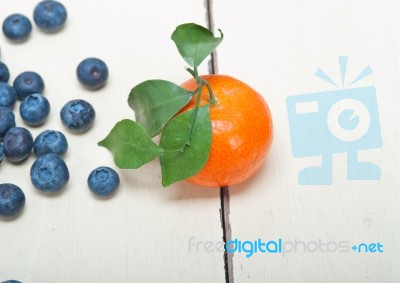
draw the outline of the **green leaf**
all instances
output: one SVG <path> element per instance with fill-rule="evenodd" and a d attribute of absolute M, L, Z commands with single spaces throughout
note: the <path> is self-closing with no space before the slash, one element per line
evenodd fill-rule
<path fill-rule="evenodd" d="M 160 145 L 165 151 L 160 158 L 162 173 L 162 183 L 164 187 L 168 186 L 177 181 L 186 179 L 194 175 L 201 170 L 207 161 L 209 156 L 211 146 L 212 130 L 208 104 L 198 108 L 196 119 L 193 125 L 193 130 L 189 145 L 185 146 L 187 140 L 189 127 L 194 110 L 187 111 L 177 116 L 170 121 L 163 131 L 161 136 Z"/>
<path fill-rule="evenodd" d="M 177 47 L 179 52 L 188 65 L 194 67 L 198 67 L 205 58 L 212 53 L 221 42 L 224 37 L 220 29 L 221 38 L 214 37 L 213 33 L 209 30 L 199 25 L 192 23 L 186 23 L 178 26 L 172 34 L 171 38 L 175 43 Z"/>
<path fill-rule="evenodd" d="M 153 142 L 144 128 L 136 122 L 126 119 L 117 123 L 105 139 L 99 142 L 98 144 L 109 149 L 113 153 L 115 163 L 118 167 L 126 169 L 135 169 L 149 162 L 163 153 L 163 149 Z"/>
<path fill-rule="evenodd" d="M 129 106 L 135 111 L 135 115 L 136 121 L 142 125 L 147 131 L 151 137 L 153 137 L 160 133 L 160 132 L 171 118 L 175 116 L 177 112 L 185 106 L 189 102 L 192 97 L 191 92 L 171 82 L 163 80 L 149 80 L 139 84 L 132 89 L 129 96 L 128 101 Z"/>

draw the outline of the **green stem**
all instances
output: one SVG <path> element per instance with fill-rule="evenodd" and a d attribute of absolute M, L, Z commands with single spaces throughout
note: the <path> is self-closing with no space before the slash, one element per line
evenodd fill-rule
<path fill-rule="evenodd" d="M 202 80 L 202 84 L 204 84 L 207 88 L 209 95 L 210 99 L 210 103 L 211 105 L 215 105 L 217 102 L 217 101 L 214 95 L 210 85 L 209 85 L 208 81 L 204 80 Z"/>
<path fill-rule="evenodd" d="M 190 146 L 190 142 L 198 110 L 203 86 L 206 86 L 207 89 L 209 94 L 209 101 L 211 105 L 216 105 L 217 101 L 209 84 L 206 80 L 204 80 L 199 77 L 197 67 L 195 66 L 193 70 L 189 68 L 185 69 L 194 77 L 196 81 L 198 86 L 194 92 L 193 91 L 193 95 L 197 93 L 197 96 L 190 123 L 188 128 L 188 132 L 187 137 L 185 143 L 179 151 L 183 152 L 187 146 Z"/>
<path fill-rule="evenodd" d="M 196 80 L 196 75 L 194 71 L 195 70 L 193 70 L 188 67 L 184 69 L 186 69 L 186 71 L 188 71 Z"/>
<path fill-rule="evenodd" d="M 200 91 L 200 87 L 198 86 L 195 90 L 187 94 L 190 96 L 193 96 Z"/>
<path fill-rule="evenodd" d="M 198 110 L 201 96 L 202 87 L 202 83 L 201 83 L 198 88 L 198 93 L 193 111 L 193 112 L 190 123 L 188 128 L 188 132 L 186 140 L 181 150 L 182 152 L 185 150 L 186 146 L 190 146 L 190 141 L 192 134 L 194 126 L 194 122 L 195 123 Z"/>

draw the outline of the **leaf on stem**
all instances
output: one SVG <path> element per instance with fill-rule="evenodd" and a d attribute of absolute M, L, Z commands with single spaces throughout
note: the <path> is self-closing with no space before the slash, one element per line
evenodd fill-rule
<path fill-rule="evenodd" d="M 171 38 L 175 43 L 179 52 L 187 64 L 193 67 L 198 67 L 205 58 L 212 53 L 221 42 L 223 38 L 223 35 L 220 29 L 219 31 L 221 35 L 219 38 L 215 37 L 211 31 L 199 25 L 192 23 L 186 23 L 178 26 L 172 34 Z"/>
<path fill-rule="evenodd" d="M 189 145 L 185 145 L 188 139 L 188 134 L 194 110 L 187 111 L 177 116 L 170 121 L 163 131 L 161 136 L 160 145 L 165 151 L 160 158 L 162 173 L 162 185 L 165 187 L 177 181 L 186 179 L 194 175 L 201 170 L 207 161 L 210 153 L 212 134 L 212 129 L 209 111 L 209 106 L 207 105 L 198 108 L 197 116 L 193 125 L 193 129 Z"/>
<path fill-rule="evenodd" d="M 163 154 L 163 149 L 153 142 L 144 128 L 139 123 L 126 119 L 117 123 L 105 139 L 99 142 L 98 144 L 109 149 L 113 155 L 115 164 L 120 168 L 127 169 L 136 169 L 149 162 L 155 158 Z"/>
<path fill-rule="evenodd" d="M 135 111 L 135 115 L 136 121 L 142 125 L 147 131 L 151 137 L 153 137 L 160 133 L 164 127 L 172 117 L 189 102 L 193 93 L 171 82 L 163 80 L 149 80 L 139 84 L 132 89 L 129 96 L 128 101 L 129 106 Z"/>

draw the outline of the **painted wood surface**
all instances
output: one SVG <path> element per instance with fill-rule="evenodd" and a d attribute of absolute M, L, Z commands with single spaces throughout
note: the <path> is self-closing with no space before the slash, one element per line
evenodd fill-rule
<path fill-rule="evenodd" d="M 19 185 L 26 194 L 26 205 L 22 215 L 12 221 L 0 220 L 0 281 L 13 278 L 26 282 L 163 282 L 224 282 L 223 256 L 219 253 L 197 252 L 196 245 L 189 248 L 189 240 L 196 244 L 201 241 L 222 241 L 222 229 L 220 219 L 220 202 L 218 190 L 206 190 L 181 183 L 164 190 L 160 184 L 160 170 L 157 160 L 137 170 L 119 170 L 121 186 L 113 198 L 101 200 L 93 196 L 87 187 L 86 180 L 91 170 L 101 165 L 114 166 L 110 153 L 105 149 L 97 146 L 97 142 L 105 137 L 116 122 L 124 118 L 135 118 L 127 103 L 128 94 L 133 86 L 147 79 L 160 78 L 180 83 L 189 78 L 183 62 L 169 37 L 177 25 L 190 21 L 206 25 L 206 9 L 202 1 L 129 1 L 118 0 L 110 2 L 62 0 L 68 11 L 67 24 L 63 30 L 55 34 L 44 34 L 34 25 L 29 41 L 19 44 L 13 44 L 0 34 L 1 60 L 7 64 L 11 73 L 11 82 L 21 71 L 32 70 L 42 74 L 46 84 L 45 93 L 51 104 L 51 115 L 44 126 L 30 129 L 34 136 L 46 128 L 65 131 L 70 145 L 65 159 L 70 171 L 71 178 L 66 188 L 57 196 L 48 196 L 40 193 L 31 185 L 29 177 L 30 166 L 35 160 L 34 155 L 21 164 L 15 165 L 5 161 L 0 167 L 0 183 L 9 182 Z M 93 104 L 97 114 L 94 127 L 86 134 L 76 135 L 66 132 L 58 116 L 61 108 L 69 99 L 82 98 Z M 75 73 L 78 63 L 86 57 L 99 57 L 108 64 L 110 76 L 106 86 L 99 91 L 88 91 L 79 85 Z M 0 16 L 2 20 L 11 13 L 20 12 L 32 19 L 33 8 L 38 1 L 31 0 L 15 1 L 4 0 L 0 4 Z M 17 104 L 15 111 L 18 125 L 24 126 L 19 116 Z"/>
<path fill-rule="evenodd" d="M 170 37 L 174 27 L 187 21 L 207 25 L 207 7 L 205 1 L 130 1 L 116 0 L 111 2 L 63 0 L 69 12 L 67 26 L 57 34 L 43 34 L 35 25 L 29 41 L 19 44 L 12 43 L 0 34 L 1 60 L 7 64 L 11 73 L 11 82 L 21 71 L 32 70 L 42 74 L 46 84 L 45 94 L 52 106 L 49 120 L 41 128 L 29 128 L 34 136 L 48 128 L 65 131 L 59 118 L 59 110 L 69 99 L 82 98 L 92 103 L 97 113 L 95 126 L 83 135 L 67 134 L 70 147 L 65 158 L 71 174 L 70 183 L 59 195 L 47 196 L 34 189 L 29 180 L 29 171 L 35 156 L 18 165 L 4 161 L 0 168 L 0 183 L 11 182 L 20 186 L 26 194 L 27 202 L 22 215 L 12 220 L 0 219 L 0 282 L 12 278 L 26 283 L 47 282 L 299 282 L 400 282 L 400 216 L 398 205 L 400 200 L 397 150 L 400 134 L 396 125 L 400 118 L 398 109 L 400 87 L 399 68 L 400 35 L 398 31 L 400 3 L 394 0 L 374 1 L 341 0 L 337 1 L 264 1 L 214 0 L 211 8 L 214 30 L 221 28 L 225 36 L 214 58 L 218 73 L 231 75 L 245 82 L 261 93 L 269 104 L 274 120 L 274 142 L 267 161 L 258 174 L 243 184 L 228 188 L 222 202 L 219 189 L 204 189 L 182 182 L 164 190 L 160 184 L 160 170 L 157 160 L 137 170 L 118 170 L 122 181 L 119 190 L 111 199 L 102 200 L 93 196 L 87 188 L 86 179 L 91 170 L 100 165 L 114 165 L 108 151 L 96 145 L 109 131 L 116 121 L 134 116 L 126 102 L 130 89 L 145 79 L 160 78 L 180 83 L 189 77 Z M 380 180 L 356 181 L 346 179 L 347 160 L 345 153 L 333 154 L 333 185 L 299 185 L 298 174 L 301 169 L 321 163 L 319 157 L 297 158 L 293 157 L 286 99 L 291 96 L 310 93 L 339 91 L 350 87 L 342 84 L 338 56 L 348 56 L 345 83 L 349 82 L 369 65 L 374 72 L 353 87 L 374 86 L 377 96 L 382 142 L 382 147 L 359 152 L 360 160 L 378 163 L 382 173 Z M 109 65 L 110 78 L 106 86 L 98 91 L 88 91 L 80 86 L 74 73 L 80 60 L 90 56 L 100 57 Z M 245 251 L 232 253 L 225 259 L 221 250 L 224 231 L 227 240 L 248 241 L 283 241 L 283 253 L 255 253 L 248 258 Z M 25 13 L 30 19 L 37 0 L 2 0 L 0 4 L 0 20 L 15 12 Z M 351 249 L 352 245 L 382 243 L 384 252 L 358 252 Z M 319 67 L 339 85 L 334 86 L 314 76 Z M 19 116 L 17 103 L 15 110 L 18 125 L 24 125 Z M 227 260 L 232 263 L 226 276 L 224 267 Z M 209 72 L 207 66 L 203 66 L 202 73 Z M 221 221 L 222 214 L 227 222 Z"/>
<path fill-rule="evenodd" d="M 398 155 L 399 129 L 396 125 L 400 118 L 397 107 L 400 97 L 399 65 L 400 35 L 398 31 L 400 6 L 399 1 L 250 1 L 214 1 L 214 27 L 224 29 L 225 39 L 217 51 L 219 73 L 228 73 L 245 81 L 261 93 L 269 103 L 274 119 L 275 139 L 269 158 L 259 174 L 248 182 L 230 189 L 230 219 L 232 231 L 232 240 L 282 240 L 287 242 L 287 254 L 267 254 L 257 253 L 246 259 L 245 253 L 235 253 L 233 257 L 233 275 L 235 282 L 396 282 L 400 281 L 399 233 L 400 229 Z M 293 95 L 338 90 L 345 88 L 340 85 L 341 78 L 338 60 L 338 56 L 348 56 L 346 82 L 350 82 L 369 64 L 374 72 L 351 87 L 375 86 L 377 95 L 383 147 L 359 152 L 360 159 L 376 163 L 381 167 L 382 175 L 380 181 L 347 181 L 346 172 L 347 162 L 345 153 L 335 154 L 333 158 L 333 184 L 326 186 L 300 186 L 296 177 L 302 168 L 321 162 L 318 158 L 293 158 L 286 104 L 286 98 Z M 358 253 L 349 248 L 362 242 L 371 243 L 381 242 L 384 246 L 384 253 Z M 314 75 L 319 67 L 339 83 L 337 88 Z M 339 248 L 334 247 L 341 242 L 348 247 L 341 252 Z M 325 252 L 315 248 L 320 242 Z M 292 246 L 297 240 L 297 250 Z M 330 252 L 325 251 L 329 242 Z M 303 243 L 308 244 L 305 251 Z"/>

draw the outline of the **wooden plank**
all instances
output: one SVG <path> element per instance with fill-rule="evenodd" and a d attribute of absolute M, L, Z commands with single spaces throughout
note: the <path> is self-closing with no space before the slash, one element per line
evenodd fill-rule
<path fill-rule="evenodd" d="M 223 0 L 214 2 L 214 25 L 225 33 L 224 41 L 218 48 L 218 73 L 231 75 L 244 81 L 260 92 L 269 104 L 273 115 L 275 132 L 274 143 L 267 162 L 257 175 L 243 184 L 230 188 L 230 219 L 232 239 L 255 241 L 259 239 L 265 241 L 283 239 L 288 251 L 292 245 L 292 251 L 278 254 L 258 252 L 247 258 L 244 252 L 233 254 L 233 277 L 236 282 L 400 282 L 399 262 L 400 232 L 398 206 L 400 181 L 398 171 L 397 150 L 399 142 L 399 129 L 394 125 L 400 118 L 398 109 L 400 85 L 398 78 L 399 61 L 397 54 L 400 47 L 400 36 L 398 32 L 400 5 L 395 1 L 366 2 L 352 1 L 257 1 Z M 297 179 L 298 173 L 304 167 L 321 161 L 317 158 L 293 158 L 286 105 L 286 97 L 299 94 L 337 90 L 342 88 L 338 56 L 348 56 L 346 83 L 353 79 L 369 64 L 374 73 L 353 86 L 375 86 L 378 99 L 380 125 L 383 141 L 383 147 L 360 152 L 360 158 L 379 164 L 383 173 L 379 181 L 351 181 L 346 178 L 347 161 L 344 152 L 333 156 L 333 185 L 323 186 L 300 186 Z M 384 246 L 384 253 L 359 253 L 352 250 L 352 245 L 381 242 Z M 319 67 L 340 84 L 337 88 L 313 75 Z M 324 244 L 329 244 L 330 251 L 323 252 Z M 314 252 L 315 245 L 323 246 Z"/>
<path fill-rule="evenodd" d="M 135 117 L 126 102 L 131 87 L 147 79 L 161 78 L 179 83 L 189 78 L 189 74 L 184 70 L 185 65 L 169 36 L 176 26 L 185 22 L 195 22 L 206 25 L 206 11 L 203 1 L 129 1 L 117 0 L 110 2 L 64 0 L 68 13 L 67 26 L 57 34 L 44 34 L 34 25 L 29 41 L 19 44 L 9 42 L 1 33 L 0 38 L 1 58 L 9 67 L 11 74 L 10 83 L 21 71 L 32 70 L 42 74 L 46 85 L 45 94 L 51 104 L 51 114 L 45 125 L 38 128 L 29 128 L 35 136 L 44 129 L 54 129 L 66 132 L 70 149 L 65 157 L 72 179 L 60 194 L 49 196 L 39 193 L 30 183 L 29 172 L 34 156 L 18 165 L 4 161 L 0 169 L 0 183 L 9 182 L 19 185 L 25 191 L 27 202 L 22 215 L 12 221 L 0 220 L 0 281 L 13 278 L 26 282 L 222 282 L 225 278 L 222 252 L 211 251 L 203 244 L 208 241 L 215 243 L 222 241 L 219 190 L 205 190 L 183 182 L 163 190 L 160 184 L 160 170 L 157 160 L 137 170 L 119 170 L 121 185 L 116 195 L 108 200 L 100 200 L 92 195 L 86 185 L 87 176 L 96 166 L 105 165 L 114 167 L 110 153 L 106 149 L 98 147 L 96 143 L 106 136 L 116 122 L 122 119 Z M 67 101 L 75 98 L 82 98 L 92 103 L 97 113 L 95 125 L 89 132 L 81 135 L 67 133 L 61 123 L 59 116 L 60 109 Z M 89 91 L 80 86 L 75 75 L 76 66 L 82 59 L 93 56 L 103 59 L 110 69 L 110 76 L 106 86 L 98 91 Z M 33 8 L 38 1 L 30 0 L 20 1 L 2 0 L 0 6 L 0 21 L 11 13 L 20 12 L 32 19 Z M 14 109 L 18 125 L 25 126 L 18 115 L 18 103 Z M 202 72 L 207 72 L 207 66 L 203 66 Z"/>

